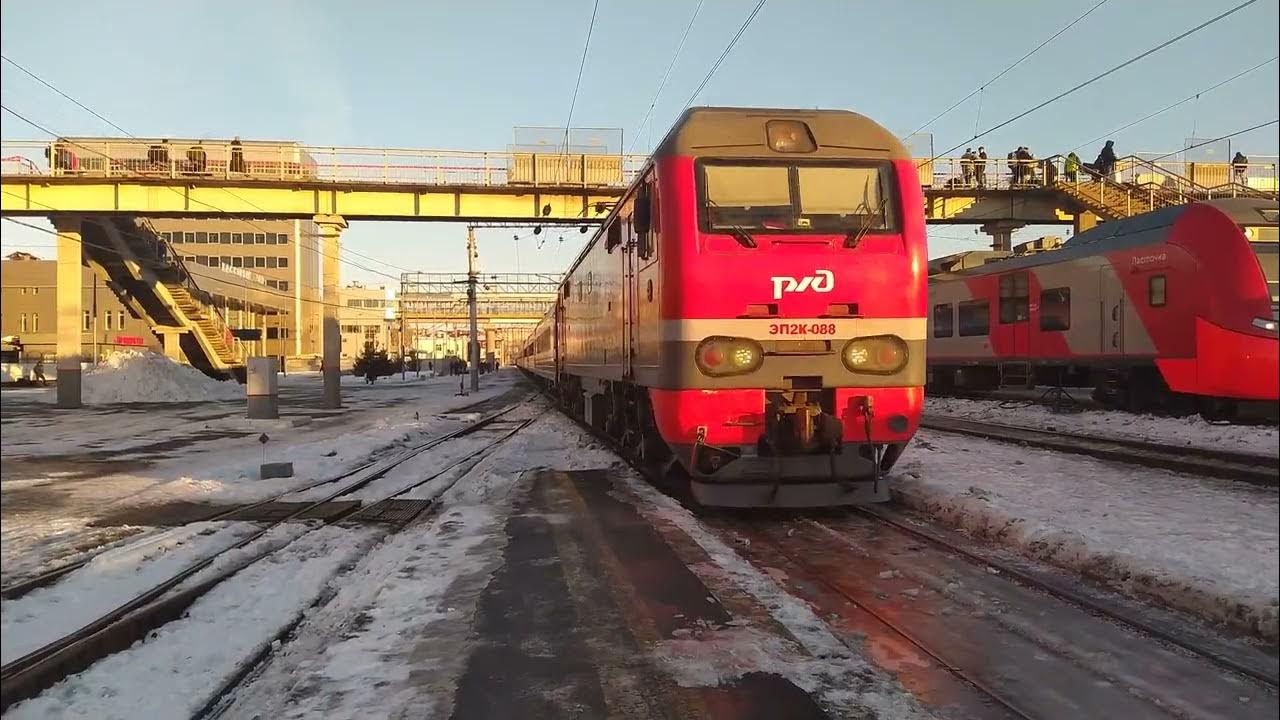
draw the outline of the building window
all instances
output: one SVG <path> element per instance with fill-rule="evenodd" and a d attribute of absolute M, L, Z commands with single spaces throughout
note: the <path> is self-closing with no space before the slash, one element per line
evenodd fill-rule
<path fill-rule="evenodd" d="M 1165 307 L 1167 300 L 1167 281 L 1165 275 L 1155 275 L 1149 278 L 1148 287 L 1148 299 L 1150 307 Z"/>
<path fill-rule="evenodd" d="M 933 309 L 933 337 L 951 337 L 954 333 L 954 316 L 952 304 L 943 304 L 935 305 Z"/>
<path fill-rule="evenodd" d="M 35 295 L 39 294 L 39 287 L 32 287 L 32 294 Z"/>
<path fill-rule="evenodd" d="M 288 260 L 287 256 L 283 256 L 278 258 L 278 268 L 288 268 Z"/>
<path fill-rule="evenodd" d="M 232 244 L 243 244 L 243 237 L 244 237 L 242 233 L 232 233 Z"/>
<path fill-rule="evenodd" d="M 987 335 L 989 332 L 990 318 L 989 303 L 986 299 L 959 303 L 957 307 L 958 323 L 958 336 L 974 336 Z"/>
<path fill-rule="evenodd" d="M 161 232 L 160 236 L 164 241 L 168 242 L 172 242 L 173 238 L 170 232 Z"/>
<path fill-rule="evenodd" d="M 268 327 L 266 330 L 266 339 L 278 339 L 279 335 L 279 329 L 275 327 Z"/>
<path fill-rule="evenodd" d="M 20 294 L 22 295 L 26 295 L 27 293 L 27 289 L 25 286 L 20 288 Z"/>
<path fill-rule="evenodd" d="M 207 243 L 209 239 L 209 233 L 206 231 L 196 231 L 195 234 L 195 242 L 199 244 Z"/>
<path fill-rule="evenodd" d="M 243 267 L 243 256 L 232 256 L 232 267 Z"/>
<path fill-rule="evenodd" d="M 264 233 L 254 233 L 254 244 L 263 245 L 266 241 L 266 237 Z"/>
<path fill-rule="evenodd" d="M 121 331 L 125 330 L 125 313 L 122 309 L 117 312 L 117 330 Z"/>
<path fill-rule="evenodd" d="M 266 258 L 261 256 L 253 258 L 254 267 L 262 268 L 266 266 Z"/>
<path fill-rule="evenodd" d="M 1027 273 L 1021 272 L 1002 276 L 999 280 L 999 318 L 1001 323 L 1009 323 L 1025 321 L 1029 318 L 1029 302 L 1028 279 Z"/>
<path fill-rule="evenodd" d="M 32 313 L 32 333 L 39 333 L 39 317 L 38 313 Z"/>
<path fill-rule="evenodd" d="M 280 290 L 285 291 L 289 291 L 289 285 L 288 281 L 279 281 L 278 285 Z"/>
<path fill-rule="evenodd" d="M 23 312 L 20 316 L 20 333 L 27 333 L 27 314 Z"/>
<path fill-rule="evenodd" d="M 277 268 L 277 258 L 274 256 L 270 256 L 265 258 L 267 268 Z"/>
<path fill-rule="evenodd" d="M 184 233 L 184 238 L 183 242 L 188 243 L 194 243 L 196 240 L 196 235 L 193 231 Z"/>
<path fill-rule="evenodd" d="M 347 307 L 360 307 L 361 300 L 357 299 L 347 299 Z"/>
<path fill-rule="evenodd" d="M 220 232 L 219 235 L 219 240 L 220 244 L 231 244 L 232 233 L 228 232 Z"/>
<path fill-rule="evenodd" d="M 1067 331 L 1070 327 L 1070 287 L 1061 287 L 1046 290 L 1042 290 L 1040 297 L 1040 313 L 1039 326 L 1041 331 Z"/>
<path fill-rule="evenodd" d="M 104 328 L 107 332 L 113 330 L 112 317 L 112 313 L 109 309 L 104 312 Z"/>
<path fill-rule="evenodd" d="M 83 331 L 87 332 L 91 331 L 92 327 L 92 316 L 91 312 L 87 310 L 83 312 L 83 320 L 82 318 L 83 328 L 82 326 Z"/>
<path fill-rule="evenodd" d="M 277 233 L 276 236 L 276 243 L 279 245 L 286 245 L 288 242 L 288 236 L 283 233 Z"/>

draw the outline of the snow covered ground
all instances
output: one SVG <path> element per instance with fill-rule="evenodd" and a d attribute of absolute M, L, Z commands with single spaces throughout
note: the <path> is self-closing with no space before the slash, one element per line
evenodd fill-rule
<path fill-rule="evenodd" d="M 1280 606 L 1280 499 L 1274 490 L 1135 467 L 923 429 L 893 471 L 899 500 L 976 535 L 1012 546 L 1027 555 L 1097 578 L 1121 591 L 1158 600 L 1170 606 L 1275 640 Z"/>
<path fill-rule="evenodd" d="M 90 368 L 82 374 L 82 402 L 88 405 L 115 403 L 170 403 L 244 399 L 244 388 L 233 380 L 220 381 L 212 379 L 190 365 L 181 364 L 161 354 L 143 350 L 114 350 L 98 366 Z M 45 392 L 45 400 L 51 403 L 56 401 L 56 387 L 50 387 Z"/>
<path fill-rule="evenodd" d="M 69 413 L 51 411 L 37 401 L 11 401 L 7 390 L 0 456 L 4 458 L 0 490 L 3 498 L 0 561 L 6 583 L 15 576 L 31 574 L 89 544 L 104 531 L 88 527 L 96 519 L 128 508 L 177 502 L 223 504 L 256 501 L 339 474 L 366 461 L 371 453 L 395 450 L 416 441 L 461 427 L 471 416 L 450 414 L 446 411 L 500 396 L 516 387 L 518 375 L 511 372 L 485 376 L 481 392 L 461 397 L 448 377 L 345 388 L 343 412 L 316 411 L 313 421 L 309 409 L 318 398 L 320 377 L 296 378 L 281 406 L 300 411 L 301 425 L 288 417 L 270 421 L 246 421 L 242 404 L 116 406 Z M 295 476 L 265 481 L 257 476 L 262 461 L 293 461 Z M 269 437 L 265 447 L 258 439 L 264 433 Z"/>
<path fill-rule="evenodd" d="M 1055 413 L 1043 405 L 1018 401 L 978 400 L 930 396 L 926 398 L 925 410 L 928 415 L 965 417 L 983 421 L 1038 428 L 1054 428 L 1062 431 L 1113 437 L 1120 437 L 1167 444 L 1210 448 L 1276 455 L 1280 453 L 1280 430 L 1273 426 L 1253 426 L 1210 423 L 1195 415 L 1182 418 L 1164 417 L 1109 411 L 1090 410 L 1077 413 Z"/>

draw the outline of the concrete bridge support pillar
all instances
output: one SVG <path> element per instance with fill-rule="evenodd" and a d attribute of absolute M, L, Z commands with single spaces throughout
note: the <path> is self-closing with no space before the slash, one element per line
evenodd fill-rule
<path fill-rule="evenodd" d="M 340 233 L 347 225 L 343 217 L 334 215 L 316 215 L 313 219 L 317 226 L 322 257 L 323 279 L 322 365 L 323 385 L 322 408 L 341 408 L 341 336 L 337 312 L 339 303 L 340 273 L 339 263 L 340 243 Z"/>
<path fill-rule="evenodd" d="M 992 251 L 1012 251 L 1012 234 L 1015 230 L 1025 227 L 1026 223 L 1015 221 L 1002 220 L 983 224 L 981 227 L 982 231 L 992 236 Z"/>
<path fill-rule="evenodd" d="M 160 330 L 163 340 L 163 349 L 165 356 L 177 362 L 183 362 L 183 357 L 180 343 L 183 331 L 178 329 L 167 329 L 165 330 Z"/>
<path fill-rule="evenodd" d="M 60 217 L 53 220 L 57 235 L 56 284 L 56 350 L 57 354 L 56 403 L 57 408 L 78 408 L 82 406 L 81 383 L 83 294 L 81 219 L 77 217 L 64 218 Z"/>

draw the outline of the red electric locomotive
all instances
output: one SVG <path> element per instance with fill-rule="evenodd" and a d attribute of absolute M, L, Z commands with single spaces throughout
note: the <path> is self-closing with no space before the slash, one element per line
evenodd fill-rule
<path fill-rule="evenodd" d="M 1138 411 L 1197 412 L 1210 419 L 1275 417 L 1280 379 L 1277 304 L 1277 203 L 1273 200 L 1240 198 L 1194 202 L 1104 224 L 1075 236 L 1059 248 L 1011 258 L 987 253 L 963 254 L 935 261 L 930 284 L 931 315 L 929 349 L 930 388 L 946 389 L 1032 383 L 1095 387 L 1095 398 L 1110 406 Z M 976 256 L 983 264 L 955 271 Z"/>
<path fill-rule="evenodd" d="M 586 421 L 646 462 L 679 463 L 689 472 L 694 496 L 703 504 L 729 506 L 821 506 L 882 501 L 889 497 L 882 473 L 892 466 L 918 427 L 925 378 L 926 242 L 923 202 L 917 171 L 906 149 L 890 132 L 864 116 L 845 111 L 697 108 L 686 111 L 569 270 L 555 306 L 532 334 L 517 364 L 551 385 L 568 412 Z"/>

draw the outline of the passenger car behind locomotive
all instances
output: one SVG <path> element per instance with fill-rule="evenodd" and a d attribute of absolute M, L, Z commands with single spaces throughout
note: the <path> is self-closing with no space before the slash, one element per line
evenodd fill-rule
<path fill-rule="evenodd" d="M 993 387 L 1010 381 L 1095 387 L 1095 398 L 1117 409 L 1199 412 L 1210 419 L 1276 415 L 1278 369 L 1277 203 L 1273 200 L 1239 198 L 1203 201 L 1163 209 L 1103 225 L 1077 235 L 1060 248 L 1026 256 L 988 258 L 978 267 L 937 273 L 929 279 L 931 311 L 929 351 L 930 388 Z M 965 260 L 955 255 L 934 263 L 942 271 Z"/>
<path fill-rule="evenodd" d="M 681 465 L 690 475 L 694 497 L 706 505 L 820 506 L 878 501 L 889 497 L 882 473 L 893 465 L 917 427 L 922 404 L 925 367 L 926 254 L 923 203 L 917 172 L 907 151 L 892 134 L 866 117 L 847 111 L 693 108 L 684 113 L 567 273 L 554 307 L 533 332 L 517 363 L 552 387 L 566 411 L 584 420 L 645 462 Z"/>

